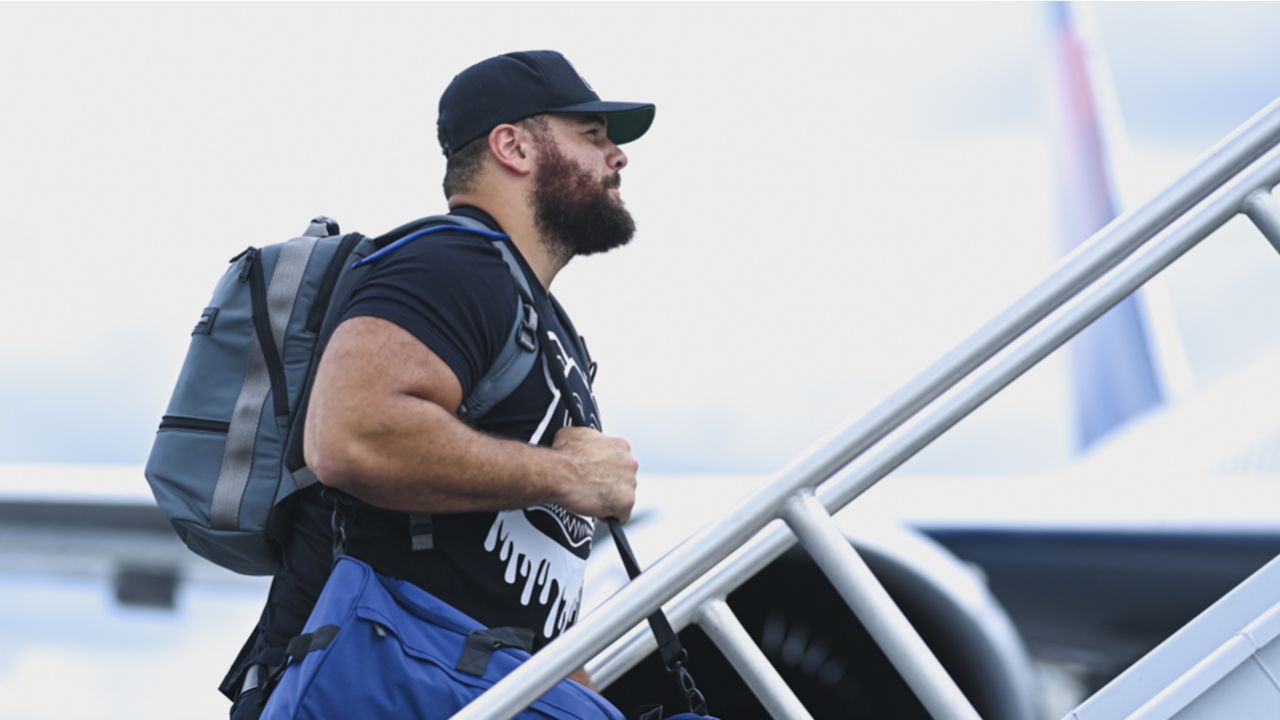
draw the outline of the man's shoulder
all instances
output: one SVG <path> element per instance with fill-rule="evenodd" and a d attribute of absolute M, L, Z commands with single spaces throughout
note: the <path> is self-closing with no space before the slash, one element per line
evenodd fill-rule
<path fill-rule="evenodd" d="M 432 232 L 409 240 L 388 255 L 393 258 L 397 256 L 436 260 L 444 262 L 472 262 L 480 264 L 504 264 L 501 253 L 497 245 L 506 241 L 480 235 L 466 228 L 441 226 Z"/>
<path fill-rule="evenodd" d="M 393 249 L 375 262 L 382 266 L 374 272 L 382 277 L 426 274 L 435 279 L 454 283 L 508 286 L 511 282 L 511 271 L 498 245 L 506 241 L 481 236 L 462 230 L 448 228 L 412 239 Z"/>

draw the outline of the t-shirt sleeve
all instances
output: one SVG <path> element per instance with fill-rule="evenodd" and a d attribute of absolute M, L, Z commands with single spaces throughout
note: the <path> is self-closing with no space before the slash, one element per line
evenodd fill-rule
<path fill-rule="evenodd" d="M 517 296 L 514 281 L 500 253 L 485 240 L 468 236 L 442 234 L 420 238 L 381 258 L 356 287 L 342 319 L 363 316 L 378 317 L 402 327 L 439 356 L 457 374 L 465 398 L 499 355 L 515 321 Z"/>

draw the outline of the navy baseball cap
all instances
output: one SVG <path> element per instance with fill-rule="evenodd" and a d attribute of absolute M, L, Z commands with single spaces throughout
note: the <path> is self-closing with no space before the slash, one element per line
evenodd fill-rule
<path fill-rule="evenodd" d="M 509 53 L 481 61 L 458 74 L 442 94 L 439 105 L 438 137 L 446 158 L 471 141 L 488 133 L 499 124 L 510 123 L 543 113 L 599 113 L 608 118 L 608 135 L 613 142 L 620 145 L 641 137 L 651 125 L 655 114 L 654 104 L 602 101 L 564 56 L 555 51 L 542 50 Z"/>

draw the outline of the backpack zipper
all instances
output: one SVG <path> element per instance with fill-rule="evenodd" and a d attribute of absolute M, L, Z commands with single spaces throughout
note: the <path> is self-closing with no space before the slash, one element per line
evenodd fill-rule
<path fill-rule="evenodd" d="M 260 250 L 250 247 L 246 252 L 246 263 L 239 276 L 248 281 L 250 290 L 251 321 L 261 349 L 270 380 L 275 416 L 280 420 L 286 420 L 289 414 L 288 395 L 285 372 L 280 350 L 276 345 L 270 323 L 267 301 L 267 285 Z"/>

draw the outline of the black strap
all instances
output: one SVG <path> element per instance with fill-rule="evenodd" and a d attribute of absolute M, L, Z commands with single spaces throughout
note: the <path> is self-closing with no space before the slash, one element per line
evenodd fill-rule
<path fill-rule="evenodd" d="M 347 521 L 345 513 L 354 507 L 354 502 L 340 491 L 323 485 L 320 490 L 321 498 L 331 505 L 332 562 L 336 564 L 337 560 L 346 553 L 347 535 Z"/>
<path fill-rule="evenodd" d="M 664 665 L 669 672 L 675 672 L 676 667 L 687 662 L 688 655 L 665 615 L 660 608 L 647 618 L 658 642 L 660 656 Z M 640 568 L 619 521 L 615 518 L 608 518 L 607 521 L 615 543 L 618 548 L 629 577 L 633 580 L 641 574 Z"/>
<path fill-rule="evenodd" d="M 325 625 L 312 632 L 297 636 L 290 640 L 286 649 L 286 663 L 301 660 L 310 652 L 328 647 L 340 631 L 340 625 Z"/>
<path fill-rule="evenodd" d="M 647 619 L 658 645 L 660 656 L 667 671 L 676 675 L 677 683 L 688 702 L 690 713 L 707 714 L 706 701 L 687 668 L 688 655 L 660 606 Z M 629 577 L 633 580 L 640 575 L 641 571 L 618 518 L 606 518 L 607 523 Z M 568 384 L 567 374 L 563 366 L 559 372 L 550 372 L 560 386 L 562 397 L 569 398 L 574 394 Z M 566 401 L 573 423 L 578 426 L 589 427 L 580 407 L 575 403 Z M 538 336 L 545 357 L 558 359 L 559 355 L 552 348 L 545 332 L 539 332 Z M 557 303 L 554 307 L 555 314 L 572 334 L 577 335 L 563 310 Z M 543 314 L 548 314 L 544 305 Z"/>
<path fill-rule="evenodd" d="M 262 687 L 262 697 L 265 698 L 270 695 L 281 679 L 287 666 L 292 662 L 303 660 L 308 653 L 328 647 L 336 637 L 341 628 L 337 625 L 324 625 L 312 632 L 297 636 L 291 639 L 286 648 L 283 660 L 277 665 L 264 665 L 260 672 L 267 673 L 266 680 Z"/>
<path fill-rule="evenodd" d="M 708 714 L 705 697 L 697 688 L 695 680 L 687 668 L 688 654 L 660 607 L 647 618 L 658 645 L 659 654 L 664 665 L 668 672 L 675 674 L 679 689 L 686 697 L 690 712 L 697 714 Z M 609 527 L 629 576 L 633 580 L 641 574 L 637 561 L 617 518 L 607 518 Z"/>
<path fill-rule="evenodd" d="M 501 647 L 510 647 L 522 649 L 532 653 L 535 634 L 532 629 L 520 627 L 496 627 L 471 632 L 468 636 L 462 654 L 456 665 L 457 670 L 478 677 L 483 676 L 494 651 Z"/>
<path fill-rule="evenodd" d="M 416 551 L 430 550 L 434 548 L 434 537 L 433 530 L 434 526 L 432 515 L 428 513 L 409 513 L 409 529 L 411 540 L 411 550 Z"/>

